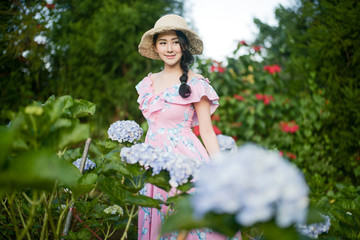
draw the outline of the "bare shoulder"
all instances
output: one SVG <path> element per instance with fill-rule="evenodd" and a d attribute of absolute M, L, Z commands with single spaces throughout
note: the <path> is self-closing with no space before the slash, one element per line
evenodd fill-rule
<path fill-rule="evenodd" d="M 160 72 L 156 72 L 158 73 L 152 73 L 150 76 L 150 77 L 153 81 L 159 78 Z"/>
<path fill-rule="evenodd" d="M 201 78 L 199 79 L 203 78 L 201 79 L 205 78 L 200 74 L 194 72 L 190 70 L 189 71 L 188 75 L 189 79 L 192 79 L 196 77 L 197 78 Z"/>

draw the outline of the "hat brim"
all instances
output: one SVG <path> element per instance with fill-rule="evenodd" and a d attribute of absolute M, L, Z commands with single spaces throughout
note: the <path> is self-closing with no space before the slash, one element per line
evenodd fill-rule
<path fill-rule="evenodd" d="M 198 55 L 202 54 L 203 50 L 203 42 L 195 32 L 191 30 L 183 28 L 178 28 L 174 29 L 173 27 L 163 27 L 159 28 L 153 28 L 144 33 L 144 34 L 138 47 L 138 50 L 141 55 L 148 58 L 156 60 L 160 60 L 160 59 L 159 55 L 155 52 L 155 49 L 153 41 L 153 36 L 160 33 L 174 30 L 178 30 L 183 32 L 186 36 L 188 39 L 190 45 L 189 48 L 190 53 L 194 55 Z"/>

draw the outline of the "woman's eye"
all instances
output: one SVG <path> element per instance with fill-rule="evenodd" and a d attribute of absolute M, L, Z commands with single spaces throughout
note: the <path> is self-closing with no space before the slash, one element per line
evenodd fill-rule
<path fill-rule="evenodd" d="M 179 41 L 175 41 L 175 42 L 172 43 L 174 44 L 179 44 Z"/>

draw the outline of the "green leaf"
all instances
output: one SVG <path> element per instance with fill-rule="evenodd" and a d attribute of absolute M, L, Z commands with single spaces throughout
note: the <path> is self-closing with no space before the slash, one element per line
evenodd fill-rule
<path fill-rule="evenodd" d="M 14 132 L 10 130 L 10 127 L 0 126 L 0 168 L 1 170 L 6 160 L 10 151 L 11 147 L 14 137 Z"/>
<path fill-rule="evenodd" d="M 105 156 L 105 160 L 98 170 L 103 173 L 110 172 L 117 172 L 122 174 L 130 178 L 141 175 L 145 170 L 138 164 L 129 164 L 123 161 L 120 156 L 120 150 L 113 150 Z"/>
<path fill-rule="evenodd" d="M 75 101 L 74 99 L 74 104 L 69 109 L 70 112 L 72 117 L 77 118 L 93 115 L 95 114 L 96 109 L 96 105 L 93 103 L 89 101 L 82 99 L 76 99 Z"/>
<path fill-rule="evenodd" d="M 41 151 L 27 152 L 11 160 L 10 167 L 0 173 L 0 187 L 10 190 L 28 187 L 51 191 L 56 181 L 64 184 L 67 186 L 72 186 L 76 185 L 77 181 L 80 177 L 80 173 L 77 168 L 70 163 L 60 159 L 50 150 L 39 150 Z"/>
<path fill-rule="evenodd" d="M 138 205 L 143 207 L 147 207 L 160 209 L 161 208 L 161 204 L 164 204 L 164 202 L 158 199 L 154 199 L 150 197 L 138 194 L 139 195 L 128 195 L 124 201 L 126 203 Z"/>
<path fill-rule="evenodd" d="M 71 127 L 69 128 L 64 129 L 58 133 L 58 138 L 57 147 L 58 149 L 62 149 L 66 146 L 79 143 L 80 142 L 87 139 L 90 135 L 90 126 L 87 124 L 80 124 L 78 121 L 77 123 L 73 123 Z"/>
<path fill-rule="evenodd" d="M 185 192 L 189 191 L 190 189 L 194 187 L 194 184 L 193 183 L 189 181 L 189 182 L 186 183 L 177 187 L 177 190 L 179 190 L 184 193 Z"/>
<path fill-rule="evenodd" d="M 166 191 L 167 192 L 169 192 L 171 189 L 172 188 L 170 184 L 169 185 L 170 176 L 168 172 L 164 170 L 159 173 L 159 174 L 152 176 L 152 171 L 153 170 L 149 169 L 145 172 L 146 177 L 145 182 L 150 183 Z"/>

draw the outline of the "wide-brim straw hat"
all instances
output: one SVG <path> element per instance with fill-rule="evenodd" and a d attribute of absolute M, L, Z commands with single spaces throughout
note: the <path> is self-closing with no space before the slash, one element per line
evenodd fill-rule
<path fill-rule="evenodd" d="M 160 59 L 159 55 L 155 51 L 153 40 L 153 36 L 160 33 L 173 30 L 177 30 L 181 31 L 185 34 L 188 39 L 190 45 L 189 50 L 193 55 L 197 55 L 202 54 L 203 50 L 203 42 L 199 37 L 194 31 L 190 30 L 185 19 L 179 16 L 174 14 L 169 14 L 171 15 L 166 15 L 160 18 L 155 24 L 153 28 L 144 33 L 138 48 L 140 54 L 151 59 L 159 60 Z"/>

